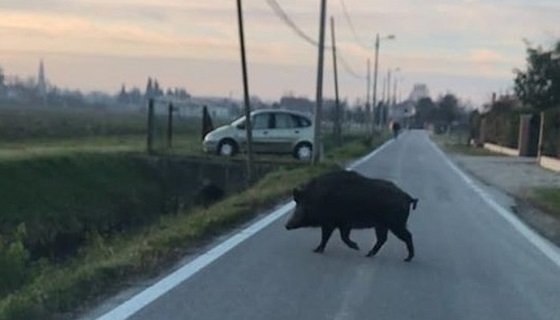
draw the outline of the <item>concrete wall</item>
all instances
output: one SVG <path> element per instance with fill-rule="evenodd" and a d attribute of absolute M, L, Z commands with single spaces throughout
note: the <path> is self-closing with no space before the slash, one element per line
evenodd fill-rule
<path fill-rule="evenodd" d="M 519 156 L 519 150 L 505 147 L 490 143 L 484 143 L 484 148 L 491 151 L 512 156 Z"/>
<path fill-rule="evenodd" d="M 543 167 L 547 169 L 552 170 L 558 172 L 560 172 L 560 159 L 551 158 L 551 157 L 542 156 L 539 160 L 539 164 Z"/>

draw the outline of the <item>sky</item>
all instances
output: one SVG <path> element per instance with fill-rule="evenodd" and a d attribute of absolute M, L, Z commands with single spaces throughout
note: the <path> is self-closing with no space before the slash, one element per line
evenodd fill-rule
<path fill-rule="evenodd" d="M 112 93 L 118 92 L 121 86 L 145 88 L 148 77 L 155 77 L 163 87 L 183 87 L 196 96 L 227 96 L 238 99 L 243 98 L 236 0 L 0 0 L 0 66 L 7 76 L 36 77 L 39 61 L 43 58 L 48 81 L 58 87 Z M 525 68 L 526 45 L 549 47 L 560 38 L 560 0 L 328 0 L 327 16 L 334 16 L 338 53 L 346 63 L 346 68 L 339 62 L 339 85 L 341 98 L 352 102 L 365 100 L 367 95 L 367 60 L 371 59 L 373 68 L 375 34 L 381 35 L 379 62 L 378 98 L 389 69 L 396 70 L 397 91 L 405 98 L 415 83 L 427 84 L 433 99 L 450 91 L 475 107 L 489 100 L 492 92 L 505 93 L 513 89 L 514 68 Z M 243 6 L 250 89 L 250 94 L 268 101 L 276 100 L 287 94 L 314 99 L 316 92 L 318 48 L 300 37 L 275 14 L 267 0 L 243 0 Z M 305 34 L 314 39 L 318 39 L 320 0 L 275 0 Z M 325 56 L 324 97 L 334 97 L 332 54 L 328 49 Z M 396 35 L 394 40 L 385 39 L 390 34 Z M 330 28 L 325 39 L 330 43 Z"/>

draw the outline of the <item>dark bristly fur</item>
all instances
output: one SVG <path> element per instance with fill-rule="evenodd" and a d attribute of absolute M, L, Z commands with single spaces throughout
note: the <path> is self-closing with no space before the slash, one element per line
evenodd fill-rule
<path fill-rule="evenodd" d="M 306 227 L 320 227 L 322 231 L 322 238 L 320 244 L 315 248 L 314 252 L 323 252 L 332 233 L 335 229 L 339 229 L 342 241 L 351 248 L 358 250 L 358 245 L 349 238 L 352 229 L 375 228 L 377 240 L 372 249 L 368 252 L 367 256 L 374 256 L 386 241 L 389 230 L 406 244 L 408 251 L 408 255 L 405 261 L 410 261 L 414 255 L 413 237 L 407 228 L 407 222 L 411 206 L 414 211 L 419 200 L 412 197 L 390 181 L 379 179 L 370 179 L 351 171 L 337 171 L 314 179 L 303 187 L 293 190 L 293 196 L 296 203 L 296 210 L 286 224 L 288 230 Z"/>

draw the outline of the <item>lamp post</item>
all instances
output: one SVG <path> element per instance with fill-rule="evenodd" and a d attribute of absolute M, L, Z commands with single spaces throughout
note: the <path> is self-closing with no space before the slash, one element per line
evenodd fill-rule
<path fill-rule="evenodd" d="M 374 69 L 373 90 L 373 94 L 372 103 L 374 111 L 377 106 L 377 81 L 378 73 L 379 57 L 379 53 L 380 41 L 383 40 L 392 40 L 396 38 L 395 35 L 392 34 L 384 37 L 380 37 L 379 34 L 376 34 L 375 45 L 375 56 Z"/>

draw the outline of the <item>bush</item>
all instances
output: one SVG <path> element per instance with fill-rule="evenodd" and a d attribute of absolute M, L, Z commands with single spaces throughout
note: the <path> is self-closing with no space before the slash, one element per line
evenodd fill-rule
<path fill-rule="evenodd" d="M 485 114 L 482 118 L 486 120 L 485 127 L 485 141 L 511 148 L 518 149 L 519 137 L 520 118 L 522 114 L 532 114 L 535 116 L 539 116 L 533 111 L 525 109 L 503 110 L 493 110 Z"/>
<path fill-rule="evenodd" d="M 0 297 L 2 297 L 13 290 L 19 288 L 26 280 L 28 272 L 29 255 L 22 242 L 25 235 L 25 228 L 23 224 L 18 229 L 13 240 L 4 239 L 0 237 Z"/>

